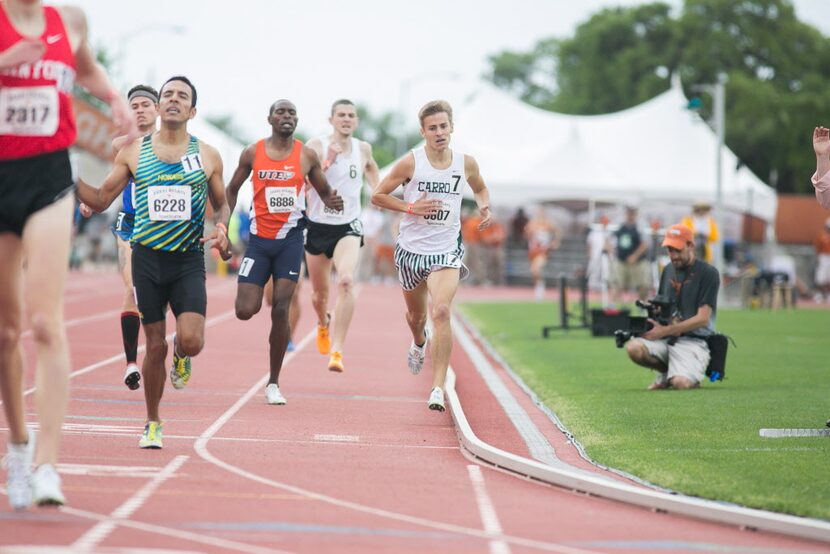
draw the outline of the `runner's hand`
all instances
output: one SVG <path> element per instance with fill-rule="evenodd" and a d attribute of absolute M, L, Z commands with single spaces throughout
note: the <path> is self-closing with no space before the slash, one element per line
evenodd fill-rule
<path fill-rule="evenodd" d="M 430 199 L 426 198 L 427 194 L 425 191 L 416 201 L 407 205 L 406 213 L 421 216 L 431 215 L 437 213 L 442 209 L 443 205 L 441 201 L 437 199 Z"/>
<path fill-rule="evenodd" d="M 4 55 L 8 61 L 8 67 L 14 67 L 26 63 L 33 63 L 42 58 L 46 51 L 46 45 L 38 39 L 27 38 L 23 38 L 4 51 Z"/>
<path fill-rule="evenodd" d="M 116 131 L 115 135 L 125 135 L 126 139 L 124 145 L 129 144 L 139 136 L 139 131 L 136 124 L 135 119 L 124 100 L 118 95 L 114 93 L 110 100 L 110 105 L 112 113 L 113 122 L 116 127 Z"/>
<path fill-rule="evenodd" d="M 88 218 L 92 216 L 94 212 L 93 211 L 89 206 L 82 202 L 81 202 L 79 206 L 79 210 L 81 214 L 84 218 Z"/>
<path fill-rule="evenodd" d="M 814 149 L 816 154 L 821 156 L 826 155 L 830 152 L 830 129 L 822 127 L 818 127 L 814 129 L 813 142 Z"/>
<path fill-rule="evenodd" d="M 210 233 L 201 239 L 200 242 L 209 248 L 213 248 L 217 250 L 220 256 L 224 261 L 228 261 L 232 257 L 231 244 L 224 229 L 224 225 L 218 224 Z"/>
<path fill-rule="evenodd" d="M 492 215 L 489 206 L 485 206 L 480 209 L 481 221 L 477 228 L 480 231 L 486 228 L 491 224 L 492 220 Z"/>
<path fill-rule="evenodd" d="M 338 195 L 336 189 L 332 189 L 329 195 L 322 199 L 326 207 L 336 211 L 342 211 L 344 206 L 344 202 L 342 197 Z"/>
<path fill-rule="evenodd" d="M 341 145 L 333 142 L 329 144 L 326 157 L 323 161 L 321 165 L 324 171 L 331 167 L 335 162 L 337 157 L 343 150 Z"/>

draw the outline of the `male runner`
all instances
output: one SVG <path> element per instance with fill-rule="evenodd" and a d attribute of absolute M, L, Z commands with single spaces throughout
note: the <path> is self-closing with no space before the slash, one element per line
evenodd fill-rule
<path fill-rule="evenodd" d="M 328 367 L 330 371 L 343 372 L 343 346 L 348 328 L 354 312 L 355 299 L 353 285 L 364 233 L 360 219 L 363 176 L 374 191 L 379 181 L 379 169 L 372 155 L 371 144 L 352 137 L 359 123 L 356 107 L 350 100 L 341 99 L 334 102 L 329 120 L 334 130 L 330 135 L 310 140 L 307 145 L 322 159 L 322 167 L 328 181 L 343 199 L 344 207 L 340 210 L 334 210 L 325 205 L 315 190 L 308 190 L 308 228 L 306 241 L 307 263 L 312 289 L 312 302 L 318 317 L 317 347 L 321 354 L 331 354 Z M 330 317 L 328 310 L 329 290 L 332 266 L 337 274 L 338 291 L 335 305 L 333 331 L 329 337 Z"/>
<path fill-rule="evenodd" d="M 123 99 L 115 92 L 102 66 L 97 63 L 88 42 L 88 30 L 84 12 L 75 7 L 44 7 L 39 0 L 5 0 L 0 3 L 0 185 L 0 259 L 4 260 L 0 272 L 0 391 L 9 431 L 5 466 L 7 470 L 6 491 L 12 508 L 23 509 L 32 504 L 63 504 L 65 500 L 56 468 L 61 429 L 68 402 L 69 353 L 64 326 L 63 295 L 68 265 L 73 208 L 72 177 L 68 149 L 75 142 L 76 132 L 71 99 L 74 82 L 111 105 L 114 122 L 121 133 L 137 137 L 137 131 Z M 24 319 L 31 324 L 37 356 L 35 401 L 40 429 L 36 454 L 34 433 L 26 428 L 23 393 L 23 359 L 20 341 Z M 38 468 L 32 473 L 33 459 Z"/>
<path fill-rule="evenodd" d="M 191 358 L 203 349 L 206 307 L 205 271 L 203 243 L 214 243 L 225 260 L 231 256 L 225 223 L 229 216 L 222 175 L 222 161 L 216 149 L 188 134 L 187 124 L 196 114 L 197 91 L 185 76 L 173 76 L 161 88 L 159 107 L 162 129 L 123 147 L 116 157 L 113 169 L 98 190 L 79 180 L 77 193 L 80 199 L 95 211 L 105 210 L 129 182 L 131 176 L 134 180 L 136 213 L 132 238 L 133 279 L 146 342 L 146 352 L 142 367 L 148 421 L 138 445 L 142 448 L 162 448 L 162 422 L 158 412 L 165 382 L 164 365 L 167 353 L 165 317 L 168 303 L 176 317 L 176 331 L 173 342 L 173 367 L 169 375 L 174 388 L 184 388 L 191 376 Z M 209 198 L 214 210 L 216 228 L 203 239 L 205 206 Z"/>
<path fill-rule="evenodd" d="M 460 279 L 466 278 L 468 271 L 462 262 L 464 250 L 460 237 L 460 217 L 462 194 L 467 184 L 472 188 L 481 217 L 480 230 L 490 225 L 489 193 L 481 176 L 476 159 L 448 147 L 453 129 L 451 106 L 446 101 L 431 101 L 419 111 L 420 128 L 425 144 L 400 160 L 380 183 L 372 197 L 373 203 L 384 208 L 404 212 L 395 251 L 395 261 L 407 308 L 406 319 L 413 336 L 408 356 L 408 364 L 412 374 L 418 374 L 423 366 L 429 337 L 426 328 L 428 300 L 432 300 L 432 317 L 434 332 L 432 339 L 433 387 L 428 402 L 429 409 L 443 411 L 445 406 L 443 388 L 452 346 L 451 315 L 452 303 Z M 403 186 L 403 200 L 390 194 L 399 186 Z"/>
<path fill-rule="evenodd" d="M 279 377 L 290 333 L 289 320 L 289 308 L 301 270 L 305 221 L 298 199 L 307 179 L 327 207 L 335 211 L 343 209 L 343 199 L 328 185 L 316 153 L 293 137 L 298 120 L 296 108 L 292 102 L 283 99 L 276 102 L 269 109 L 268 121 L 272 128 L 271 136 L 248 146 L 243 152 L 226 192 L 231 211 L 235 205 L 240 187 L 252 173 L 253 195 L 249 244 L 239 268 L 238 285 L 235 307 L 237 317 L 242 320 L 248 320 L 261 309 L 264 287 L 269 280 L 274 280 L 271 316 L 269 381 L 266 390 L 267 404 L 281 405 L 287 403 L 279 388 Z"/>

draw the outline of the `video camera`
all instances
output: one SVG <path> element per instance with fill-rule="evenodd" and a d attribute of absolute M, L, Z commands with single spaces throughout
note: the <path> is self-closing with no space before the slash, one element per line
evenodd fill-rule
<path fill-rule="evenodd" d="M 627 324 L 624 329 L 618 329 L 614 331 L 615 343 L 618 348 L 622 348 L 627 341 L 633 337 L 639 336 L 653 328 L 653 325 L 647 319 L 651 319 L 657 322 L 661 325 L 669 325 L 675 315 L 675 308 L 674 303 L 665 296 L 659 294 L 645 302 L 637 300 L 635 305 L 647 311 L 648 316 L 629 316 Z M 669 341 L 671 345 L 676 341 L 676 337 L 670 337 Z"/>

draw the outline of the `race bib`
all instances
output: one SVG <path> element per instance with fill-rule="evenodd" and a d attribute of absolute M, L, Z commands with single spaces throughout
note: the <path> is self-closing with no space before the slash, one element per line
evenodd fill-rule
<path fill-rule="evenodd" d="M 296 203 L 296 189 L 293 187 L 265 187 L 266 205 L 270 213 L 286 213 L 291 212 L 295 209 Z"/>
<path fill-rule="evenodd" d="M 451 218 L 452 208 L 449 202 L 442 201 L 441 209 L 434 213 L 422 217 L 420 223 L 433 226 L 448 226 L 452 224 Z"/>
<path fill-rule="evenodd" d="M 52 136 L 57 132 L 59 121 L 59 112 L 58 91 L 52 86 L 40 86 L 38 87 L 24 87 L 0 88 L 0 135 L 23 136 Z"/>
<path fill-rule="evenodd" d="M 181 159 L 184 173 L 190 173 L 196 171 L 203 170 L 203 167 L 201 157 L 199 153 L 185 155 Z"/>
<path fill-rule="evenodd" d="M 183 221 L 191 219 L 191 188 L 187 186 L 153 186 L 148 188 L 148 200 L 149 216 L 151 221 Z"/>
<path fill-rule="evenodd" d="M 339 210 L 333 209 L 328 207 L 324 205 L 323 210 L 324 214 L 328 215 L 339 216 L 344 215 L 346 207 L 346 198 L 343 199 L 344 204 L 343 209 Z"/>

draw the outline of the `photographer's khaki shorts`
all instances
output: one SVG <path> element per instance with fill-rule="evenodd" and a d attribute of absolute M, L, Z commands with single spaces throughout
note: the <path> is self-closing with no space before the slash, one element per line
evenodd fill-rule
<path fill-rule="evenodd" d="M 710 360 L 710 353 L 706 341 L 698 338 L 680 337 L 675 344 L 670 346 L 665 339 L 655 341 L 643 339 L 634 339 L 640 341 L 644 344 L 651 355 L 668 365 L 668 380 L 678 375 L 699 383 L 705 379 L 705 372 Z"/>

